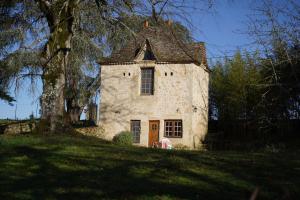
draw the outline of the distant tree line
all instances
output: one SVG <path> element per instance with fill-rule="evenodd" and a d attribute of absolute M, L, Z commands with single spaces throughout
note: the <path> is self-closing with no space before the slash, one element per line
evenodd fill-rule
<path fill-rule="evenodd" d="M 212 68 L 210 87 L 210 116 L 212 132 L 221 132 L 222 137 L 233 139 L 245 139 L 254 138 L 267 141 L 277 138 L 281 138 L 294 136 L 299 137 L 300 121 L 300 33 L 298 26 L 300 21 L 299 18 L 300 4 L 295 1 L 291 0 L 287 2 L 264 1 L 254 10 L 258 17 L 249 21 L 249 33 L 255 39 L 255 43 L 260 47 L 259 51 L 252 53 L 238 50 L 233 57 L 225 57 L 224 60 L 216 62 Z"/>
<path fill-rule="evenodd" d="M 237 136 L 231 132 L 236 132 L 243 136 L 248 133 L 253 137 L 255 133 L 260 134 L 270 133 L 271 134 L 288 131 L 286 129 L 282 129 L 281 125 L 287 126 L 286 121 L 300 120 L 300 88 L 297 80 L 300 76 L 299 60 L 299 49 L 296 45 L 290 48 L 291 63 L 283 57 L 274 53 L 274 57 L 262 58 L 258 53 L 251 55 L 248 53 L 242 54 L 241 51 L 237 51 L 232 59 L 227 58 L 222 62 L 217 62 L 213 68 L 211 73 L 210 86 L 210 121 L 218 120 L 219 130 L 224 131 L 227 136 Z M 273 77 L 273 66 L 277 73 L 277 78 Z M 234 127 L 240 127 L 234 131 Z"/>

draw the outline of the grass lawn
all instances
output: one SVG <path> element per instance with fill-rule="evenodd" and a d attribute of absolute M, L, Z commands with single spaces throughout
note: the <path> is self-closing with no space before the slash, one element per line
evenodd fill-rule
<path fill-rule="evenodd" d="M 163 150 L 119 146 L 91 137 L 60 135 L 48 136 L 27 135 L 29 136 L 0 136 L 0 199 L 142 199 L 248 199 L 255 188 L 259 188 L 258 199 L 300 199 L 300 151 L 296 150 L 276 153 L 256 152 L 236 152 L 232 151 L 224 152 L 206 152 Z"/>

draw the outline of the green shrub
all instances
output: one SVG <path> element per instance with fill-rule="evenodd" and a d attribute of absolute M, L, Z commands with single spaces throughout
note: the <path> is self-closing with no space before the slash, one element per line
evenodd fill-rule
<path fill-rule="evenodd" d="M 127 131 L 123 131 L 113 137 L 113 142 L 117 144 L 124 145 L 132 145 L 133 141 L 133 136 L 132 132 Z"/>

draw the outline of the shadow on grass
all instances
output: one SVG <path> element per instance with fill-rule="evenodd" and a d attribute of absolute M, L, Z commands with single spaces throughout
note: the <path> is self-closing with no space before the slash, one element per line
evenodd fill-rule
<path fill-rule="evenodd" d="M 167 151 L 133 147 L 117 146 L 105 141 L 91 137 L 63 136 L 26 136 L 1 138 L 0 161 L 0 199 L 162 199 L 248 199 L 255 187 L 260 186 L 267 192 L 261 192 L 260 197 L 272 199 L 285 197 L 290 198 L 300 193 L 295 189 L 284 191 L 278 190 L 282 184 L 299 184 L 299 178 L 294 177 L 299 174 L 299 170 L 290 169 L 294 163 L 287 163 L 278 167 L 273 167 L 272 162 L 278 163 L 282 159 L 251 154 L 244 154 L 232 152 L 222 153 L 175 151 Z M 280 169 L 282 175 L 274 175 L 275 184 L 270 183 L 264 178 L 268 173 L 278 173 Z M 282 178 L 289 179 L 282 182 Z M 264 167 L 268 167 L 267 171 Z"/>

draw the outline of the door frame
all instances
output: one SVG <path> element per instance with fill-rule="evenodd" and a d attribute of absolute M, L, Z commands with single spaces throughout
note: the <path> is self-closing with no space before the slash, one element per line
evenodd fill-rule
<path fill-rule="evenodd" d="M 159 141 L 160 126 L 160 120 L 149 120 L 149 123 L 148 128 L 149 126 L 148 133 L 148 147 L 151 147 L 150 140 L 150 122 L 158 122 L 158 143 Z"/>

